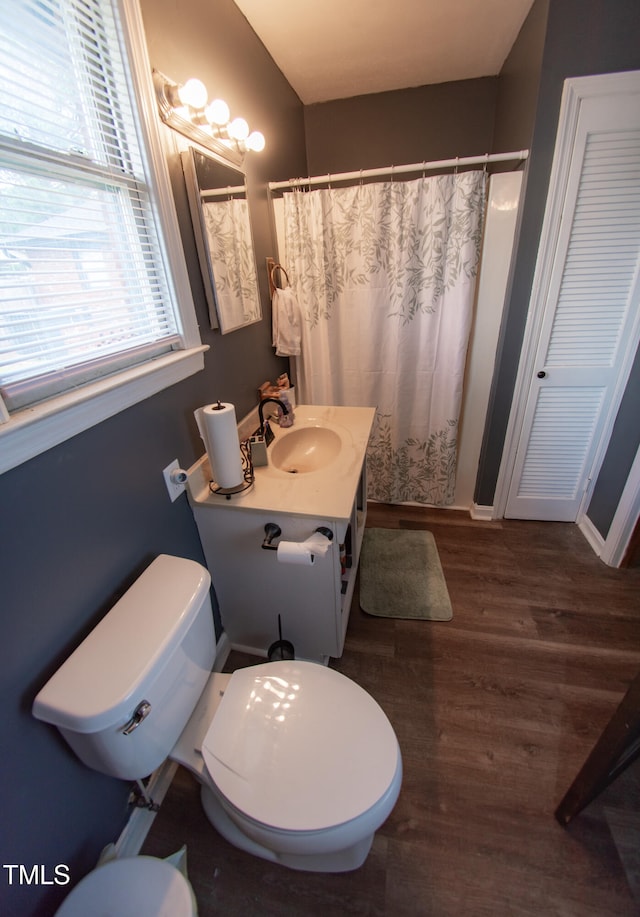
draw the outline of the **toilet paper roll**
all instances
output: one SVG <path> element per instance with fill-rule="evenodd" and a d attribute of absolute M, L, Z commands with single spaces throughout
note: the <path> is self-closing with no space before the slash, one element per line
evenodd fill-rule
<path fill-rule="evenodd" d="M 287 564 L 312 565 L 315 561 L 316 556 L 324 556 L 330 547 L 331 542 L 326 536 L 318 532 L 316 532 L 304 541 L 300 542 L 280 541 L 277 548 L 277 558 L 278 562 Z"/>
<path fill-rule="evenodd" d="M 310 548 L 315 555 L 325 556 L 332 542 L 324 535 L 320 532 L 316 531 L 302 543 Z"/>
<path fill-rule="evenodd" d="M 279 563 L 288 564 L 305 565 L 309 566 L 315 563 L 315 556 L 312 548 L 303 542 L 279 541 L 277 548 L 277 559 Z"/>
<path fill-rule="evenodd" d="M 235 408 L 233 404 L 219 402 L 198 409 L 194 412 L 199 431 L 204 443 L 209 460 L 213 479 L 220 488 L 231 488 L 240 485 L 244 479 L 237 426 Z"/>

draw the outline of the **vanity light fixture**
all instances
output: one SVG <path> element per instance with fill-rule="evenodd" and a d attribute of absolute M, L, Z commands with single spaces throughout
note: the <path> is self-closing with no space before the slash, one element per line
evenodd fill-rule
<path fill-rule="evenodd" d="M 247 149 L 256 152 L 261 152 L 265 147 L 265 139 L 263 134 L 258 131 L 252 131 L 246 141 L 246 145 Z"/>
<path fill-rule="evenodd" d="M 246 140 L 249 135 L 249 125 L 245 119 L 238 117 L 232 120 L 228 125 L 229 135 L 235 140 L 240 142 Z"/>
<path fill-rule="evenodd" d="M 205 107 L 204 114 L 206 119 L 209 124 L 221 127 L 227 124 L 230 119 L 230 111 L 226 102 L 221 99 L 214 99 L 210 104 Z"/>
<path fill-rule="evenodd" d="M 197 110 L 205 107 L 208 100 L 208 94 L 205 85 L 199 80 L 195 78 L 191 78 L 183 85 L 176 87 L 176 93 L 181 105 L 189 107 Z"/>
<path fill-rule="evenodd" d="M 228 105 L 221 99 L 215 99 L 209 104 L 207 89 L 200 80 L 192 78 L 181 84 L 177 84 L 154 68 L 153 79 L 161 119 L 168 125 L 193 141 L 237 164 L 241 164 L 247 151 L 260 152 L 265 148 L 265 138 L 259 130 L 251 132 L 245 119 L 237 117 L 232 119 Z"/>

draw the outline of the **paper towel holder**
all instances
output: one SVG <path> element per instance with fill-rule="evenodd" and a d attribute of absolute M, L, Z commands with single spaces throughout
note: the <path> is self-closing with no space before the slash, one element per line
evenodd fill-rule
<path fill-rule="evenodd" d="M 244 492 L 254 485 L 255 477 L 254 468 L 248 439 L 244 440 L 239 443 L 243 473 L 243 479 L 240 484 L 233 487 L 227 488 L 222 487 L 216 482 L 212 480 L 209 483 L 210 492 L 218 496 L 224 496 L 228 501 L 233 496 Z"/>

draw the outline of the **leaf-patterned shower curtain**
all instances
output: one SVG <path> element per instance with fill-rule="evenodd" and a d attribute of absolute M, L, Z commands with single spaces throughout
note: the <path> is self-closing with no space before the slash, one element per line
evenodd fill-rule
<path fill-rule="evenodd" d="M 299 402 L 376 407 L 376 418 L 367 456 L 370 498 L 381 502 L 450 505 L 454 498 L 458 423 L 481 240 L 485 197 L 485 175 L 483 170 L 404 181 L 361 184 L 350 187 L 287 193 L 284 201 L 285 261 L 304 319 L 301 355 L 296 366 Z"/>
<path fill-rule="evenodd" d="M 246 199 L 229 198 L 202 204 L 208 246 L 222 331 L 231 330 L 249 322 L 259 320 L 259 296 L 248 204 Z"/>

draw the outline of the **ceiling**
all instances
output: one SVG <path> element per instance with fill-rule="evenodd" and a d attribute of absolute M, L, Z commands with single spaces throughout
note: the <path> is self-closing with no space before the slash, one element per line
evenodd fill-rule
<path fill-rule="evenodd" d="M 498 74 L 532 5 L 533 0 L 267 0 L 234 0 L 302 102 L 307 104 L 371 93 Z"/>

